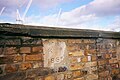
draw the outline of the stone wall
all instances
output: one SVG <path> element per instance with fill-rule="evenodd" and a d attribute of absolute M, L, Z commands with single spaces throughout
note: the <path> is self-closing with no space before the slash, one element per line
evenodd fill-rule
<path fill-rule="evenodd" d="M 50 75 L 45 78 L 45 80 L 119 80 L 120 78 L 120 52 L 119 47 L 120 49 L 120 44 L 118 40 L 114 39 L 104 39 L 101 38 L 97 39 L 52 39 L 44 40 L 44 46 L 48 46 L 49 48 L 43 47 L 46 57 L 47 55 L 49 59 L 44 58 L 46 59 L 43 60 L 47 63 L 43 63 L 45 64 L 49 63 L 50 64 L 46 67 L 52 66 L 51 69 L 52 67 L 54 71 L 54 75 Z M 60 47 L 59 43 L 64 43 L 66 44 L 62 47 Z M 52 55 L 51 59 L 48 55 L 49 55 L 49 51 Z M 65 49 L 66 50 L 61 52 L 60 50 L 63 50 L 64 47 Z M 58 55 L 59 53 L 59 57 Z M 52 46 L 49 46 L 50 45 Z M 64 54 L 66 55 L 63 55 Z M 59 63 L 56 63 L 57 62 Z"/>
<path fill-rule="evenodd" d="M 35 80 L 33 79 L 37 78 L 38 74 L 33 73 L 33 72 L 40 73 L 42 70 L 43 72 L 43 47 L 42 40 L 40 39 L 35 39 L 28 37 L 8 37 L 4 38 L 1 38 L 0 41 L 0 80 Z M 41 74 L 43 73 L 39 74 L 39 75 L 43 75 Z"/>
<path fill-rule="evenodd" d="M 0 80 L 119 80 L 120 78 L 120 44 L 119 40 L 115 39 L 104 39 L 100 38 L 96 39 L 42 39 L 38 38 L 22 37 L 6 37 L 0 39 Z"/>

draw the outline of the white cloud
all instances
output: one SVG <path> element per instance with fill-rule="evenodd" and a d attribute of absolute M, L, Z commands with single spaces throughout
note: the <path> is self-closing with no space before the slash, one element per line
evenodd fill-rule
<path fill-rule="evenodd" d="M 94 1 L 89 3 L 89 4 L 81 6 L 72 10 L 68 12 L 62 12 L 62 13 L 59 20 L 58 24 L 56 26 L 68 27 L 69 28 L 75 28 L 90 29 L 95 29 L 104 30 L 102 29 L 106 30 L 104 29 L 108 30 L 105 28 L 102 27 L 104 26 L 101 26 L 98 24 L 94 22 L 100 19 L 100 18 L 104 18 L 104 16 L 109 16 L 120 15 L 118 14 L 120 11 L 120 0 L 115 0 L 117 1 L 111 0 L 94 0 Z M 55 26 L 56 21 L 57 19 L 57 14 L 52 14 L 54 15 L 50 15 L 42 17 L 31 17 L 31 22 L 33 21 L 34 24 L 37 23 L 44 25 L 50 25 Z M 37 21 L 38 20 L 40 21 Z"/>
<path fill-rule="evenodd" d="M 33 2 L 38 5 L 40 8 L 44 9 L 54 7 L 62 3 L 64 3 L 74 1 L 72 0 L 37 0 Z"/>
<path fill-rule="evenodd" d="M 93 1 L 88 4 L 81 7 L 79 7 L 73 10 L 72 12 L 77 12 L 75 13 L 74 14 L 74 15 L 78 15 L 78 16 L 82 15 L 91 14 L 96 14 L 98 16 L 102 16 L 115 15 L 119 15 L 120 13 L 120 0 L 95 0 Z"/>

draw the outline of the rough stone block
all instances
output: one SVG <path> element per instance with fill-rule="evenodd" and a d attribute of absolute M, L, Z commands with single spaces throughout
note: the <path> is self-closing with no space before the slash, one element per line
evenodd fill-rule
<path fill-rule="evenodd" d="M 111 55 L 109 54 L 105 54 L 105 58 L 107 59 L 111 58 Z"/>
<path fill-rule="evenodd" d="M 57 76 L 56 80 L 64 80 L 64 74 L 57 74 Z"/>
<path fill-rule="evenodd" d="M 12 62 L 14 62 L 13 57 L 14 56 L 2 56 L 4 57 L 0 57 L 0 64 L 14 63 Z"/>
<path fill-rule="evenodd" d="M 77 40 L 73 39 L 70 39 L 66 41 L 69 43 L 82 43 L 82 39 L 75 39 Z"/>
<path fill-rule="evenodd" d="M 33 68 L 38 68 L 43 66 L 44 65 L 43 62 L 33 62 L 35 63 L 31 63 L 33 64 Z"/>
<path fill-rule="evenodd" d="M 23 64 L 19 64 L 21 65 L 19 66 L 21 70 L 24 70 L 32 68 L 32 64 L 30 63 L 21 63 Z"/>
<path fill-rule="evenodd" d="M 110 64 L 115 63 L 117 63 L 119 61 L 115 58 L 111 59 L 109 61 Z"/>
<path fill-rule="evenodd" d="M 22 56 L 18 55 L 12 56 L 13 55 L 7 56 L 9 55 L 1 57 L 0 58 L 0 64 L 6 64 L 11 63 L 18 62 L 22 61 Z"/>
<path fill-rule="evenodd" d="M 20 49 L 20 53 L 31 53 L 31 47 L 21 47 Z"/>
<path fill-rule="evenodd" d="M 1 39 L 0 41 L 0 45 L 3 45 L 3 47 L 5 42 L 5 45 L 20 45 L 21 43 L 20 39 Z"/>
<path fill-rule="evenodd" d="M 24 80 L 26 76 L 25 72 L 17 72 L 13 73 L 7 74 L 4 76 L 0 76 L 0 80 Z"/>
<path fill-rule="evenodd" d="M 85 80 L 85 78 L 83 77 L 79 78 L 72 79 L 75 80 Z"/>
<path fill-rule="evenodd" d="M 78 77 L 83 75 L 84 74 L 80 71 L 73 71 L 73 77 Z"/>
<path fill-rule="evenodd" d="M 43 42 L 42 41 L 44 40 L 40 39 L 39 39 L 36 44 L 41 45 L 43 45 Z"/>
<path fill-rule="evenodd" d="M 115 68 L 119 68 L 119 64 L 117 62 L 116 64 L 112 64 L 110 65 L 112 69 Z"/>
<path fill-rule="evenodd" d="M 35 61 L 42 60 L 42 56 L 44 55 L 40 54 L 34 54 L 32 55 L 26 55 L 25 57 L 25 61 Z"/>
<path fill-rule="evenodd" d="M 50 69 L 48 68 L 49 69 L 39 68 L 35 68 L 37 69 L 32 69 L 27 71 L 27 77 L 30 78 L 34 78 L 40 76 L 41 77 L 42 76 L 46 76 L 50 73 Z"/>
<path fill-rule="evenodd" d="M 108 76 L 107 80 L 112 80 L 112 77 L 110 76 Z"/>
<path fill-rule="evenodd" d="M 90 75 L 86 75 L 86 80 L 98 80 L 98 75 L 96 74 L 88 74 Z"/>
<path fill-rule="evenodd" d="M 35 80 L 44 80 L 44 78 L 40 76 L 36 77 L 35 76 Z"/>
<path fill-rule="evenodd" d="M 96 53 L 96 49 L 92 49 L 88 50 L 85 50 L 84 54 L 87 56 L 90 55 L 95 55 Z"/>
<path fill-rule="evenodd" d="M 77 57 L 74 57 L 70 58 L 70 63 L 77 63 L 81 62 L 81 57 L 75 58 Z"/>
<path fill-rule="evenodd" d="M 4 73 L 4 66 L 0 66 L 0 75 Z"/>
<path fill-rule="evenodd" d="M 92 58 L 92 61 L 96 61 L 97 59 L 97 57 L 96 56 L 92 56 L 91 60 Z"/>
<path fill-rule="evenodd" d="M 79 45 L 77 44 L 71 44 L 67 46 L 67 50 L 69 51 L 73 51 L 80 50 L 81 49 Z"/>
<path fill-rule="evenodd" d="M 18 53 L 18 51 L 19 49 L 15 47 L 4 47 L 6 48 L 2 48 L 2 50 L 4 55 L 10 55 Z"/>
<path fill-rule="evenodd" d="M 94 62 L 89 62 L 85 63 L 84 67 L 88 67 L 97 66 L 97 61 L 92 61 Z"/>
<path fill-rule="evenodd" d="M 5 67 L 6 74 L 7 73 L 16 72 L 18 70 L 18 66 L 16 65 L 11 64 L 7 64 Z"/>
<path fill-rule="evenodd" d="M 64 79 L 67 80 L 71 79 L 73 75 L 72 76 L 72 72 L 67 72 L 65 75 Z"/>
<path fill-rule="evenodd" d="M 0 47 L 0 55 L 1 55 L 4 49 L 5 48 Z"/>
<path fill-rule="evenodd" d="M 14 62 L 19 62 L 23 61 L 23 56 L 21 55 L 18 55 L 14 56 L 14 60 L 13 58 Z"/>
<path fill-rule="evenodd" d="M 69 55 L 70 56 L 83 56 L 84 54 L 84 50 L 79 50 L 81 51 L 70 52 Z"/>
<path fill-rule="evenodd" d="M 46 77 L 45 76 L 45 80 L 55 80 L 55 77 L 51 75 Z"/>
<path fill-rule="evenodd" d="M 101 72 L 105 71 L 106 70 L 105 65 L 102 65 L 98 67 L 98 71 Z"/>
<path fill-rule="evenodd" d="M 98 60 L 98 65 L 102 65 L 106 64 L 107 61 L 105 60 L 100 60 L 99 62 Z"/>
<path fill-rule="evenodd" d="M 101 77 L 105 77 L 109 75 L 109 71 L 102 71 L 104 72 L 100 72 L 99 75 Z"/>
<path fill-rule="evenodd" d="M 86 56 L 82 58 L 81 61 L 84 62 L 88 62 L 88 56 Z"/>
<path fill-rule="evenodd" d="M 120 72 L 119 69 L 112 69 L 111 74 L 112 72 L 112 75 L 120 74 L 118 73 Z"/>
<path fill-rule="evenodd" d="M 84 63 L 80 63 L 82 64 L 71 64 L 70 66 L 70 70 L 72 70 L 83 69 L 84 67 Z"/>
<path fill-rule="evenodd" d="M 32 52 L 35 53 L 43 52 L 43 47 L 41 46 L 35 46 L 37 47 L 32 47 Z"/>

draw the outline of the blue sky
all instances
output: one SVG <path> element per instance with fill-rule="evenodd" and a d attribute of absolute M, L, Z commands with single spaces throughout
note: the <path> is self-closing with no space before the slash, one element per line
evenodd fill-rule
<path fill-rule="evenodd" d="M 76 28 L 79 29 L 86 29 L 105 30 L 110 30 L 119 31 L 120 21 L 120 0 L 31 0 L 32 1 L 31 5 L 26 14 L 24 18 L 22 18 L 23 15 L 25 11 L 30 0 L 4 0 L 0 0 L 0 23 L 19 23 L 15 20 L 20 18 L 16 17 L 18 16 L 17 11 L 18 9 L 20 16 L 21 20 L 23 20 L 23 24 L 34 25 L 39 25 L 55 27 Z M 60 10 L 61 8 L 61 12 Z"/>

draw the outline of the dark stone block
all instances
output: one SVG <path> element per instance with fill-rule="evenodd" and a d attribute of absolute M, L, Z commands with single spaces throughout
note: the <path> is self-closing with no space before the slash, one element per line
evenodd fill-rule
<path fill-rule="evenodd" d="M 45 76 L 49 74 L 50 73 L 50 69 L 47 69 L 40 68 L 36 69 L 30 70 L 27 72 L 27 77 L 30 78 L 32 78 L 38 76 Z"/>
<path fill-rule="evenodd" d="M 21 43 L 20 39 L 11 39 L 7 38 L 9 39 L 1 39 L 0 42 L 0 46 L 2 46 L 7 45 L 5 46 L 12 45 L 21 45 Z"/>
<path fill-rule="evenodd" d="M 3 56 L 5 57 L 0 57 L 0 64 L 4 64 L 11 63 L 14 61 L 13 58 L 13 56 Z"/>
<path fill-rule="evenodd" d="M 24 80 L 26 76 L 25 73 L 26 72 L 15 72 L 17 73 L 12 73 L 2 76 L 0 76 L 0 80 Z"/>
<path fill-rule="evenodd" d="M 3 72 L 3 67 L 0 67 L 0 75 L 3 74 L 4 70 Z"/>

